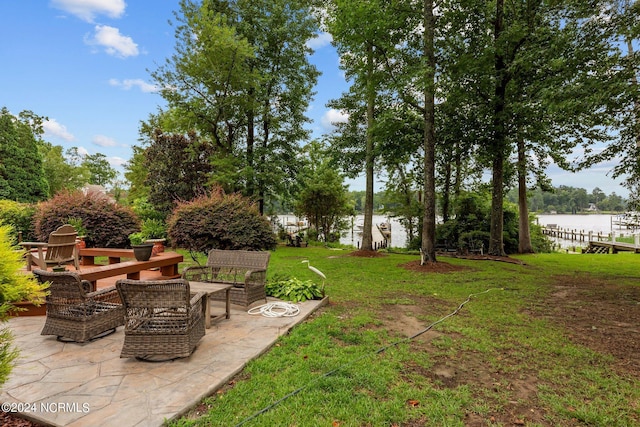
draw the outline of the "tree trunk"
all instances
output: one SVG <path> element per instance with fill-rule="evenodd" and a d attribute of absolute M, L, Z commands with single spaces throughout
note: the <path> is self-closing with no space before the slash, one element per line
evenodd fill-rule
<path fill-rule="evenodd" d="M 640 149 L 640 126 L 638 123 L 640 120 L 640 99 L 636 97 L 634 100 L 634 117 L 635 123 L 632 125 L 636 126 L 636 132 L 635 136 L 636 144 L 636 148 Z M 635 70 L 633 70 L 632 76 L 630 82 L 632 93 L 636 93 L 638 85 L 638 80 L 637 75 Z M 628 52 L 627 54 L 629 58 L 633 58 L 634 54 L 633 40 L 627 36 L 626 41 Z"/>
<path fill-rule="evenodd" d="M 373 220 L 372 222 L 373 210 L 374 182 L 374 169 L 373 165 L 374 161 L 373 157 L 374 145 L 372 129 L 374 121 L 375 90 L 373 79 L 373 47 L 370 43 L 367 47 L 367 126 L 366 142 L 365 169 L 366 180 L 365 197 L 364 216 L 363 233 L 361 249 L 368 251 L 373 251 L 372 232 Z"/>
<path fill-rule="evenodd" d="M 519 137 L 518 142 L 518 197 L 519 219 L 519 253 L 534 253 L 531 241 L 529 222 L 528 214 L 529 215 L 527 200 L 526 171 L 526 147 L 523 139 Z"/>
<path fill-rule="evenodd" d="M 491 150 L 493 158 L 492 167 L 492 197 L 489 244 L 488 254 L 496 256 L 504 256 L 503 233 L 503 218 L 504 166 L 506 146 L 506 121 L 504 116 L 507 80 L 504 54 L 498 47 L 504 23 L 504 0 L 496 0 L 496 14 L 494 34 L 495 54 L 495 65 L 496 85 L 494 97 L 493 126 L 493 138 Z"/>
<path fill-rule="evenodd" d="M 247 128 L 246 151 L 246 157 L 247 167 L 251 175 L 246 177 L 247 181 L 246 189 L 248 197 L 253 197 L 256 190 L 254 180 L 254 155 L 255 133 L 254 125 L 255 117 L 253 109 L 249 109 L 247 112 Z M 249 97 L 255 96 L 253 90 L 249 90 Z"/>
<path fill-rule="evenodd" d="M 452 164 L 451 166 L 452 158 L 447 160 L 445 168 L 444 185 L 442 197 L 442 220 L 445 224 L 449 220 L 450 202 L 451 198 L 452 178 Z"/>
<path fill-rule="evenodd" d="M 421 263 L 430 262 L 436 262 L 435 243 L 436 203 L 435 184 L 435 101 L 434 97 L 435 69 L 434 28 L 433 0 L 424 0 L 424 53 L 426 60 L 424 99 L 424 149 L 425 153 L 424 162 L 424 214 L 422 227 L 421 246 L 422 254 Z"/>

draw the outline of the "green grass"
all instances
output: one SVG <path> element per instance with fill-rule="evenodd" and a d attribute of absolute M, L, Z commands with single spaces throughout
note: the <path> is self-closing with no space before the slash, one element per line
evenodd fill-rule
<path fill-rule="evenodd" d="M 463 271 L 445 274 L 412 272 L 399 266 L 419 258 L 415 255 L 390 254 L 379 258 L 347 257 L 348 251 L 312 247 L 304 248 L 281 247 L 272 253 L 267 278 L 281 275 L 322 282 L 301 260 L 307 259 L 327 276 L 324 287 L 331 303 L 281 339 L 270 351 L 248 365 L 232 385 L 205 400 L 210 410 L 198 419 L 183 418 L 172 425 L 232 426 L 246 420 L 245 426 L 391 426 L 396 425 L 465 426 L 473 416 L 487 425 L 512 425 L 511 409 L 530 425 L 564 425 L 631 426 L 640 424 L 640 380 L 621 375 L 612 369 L 612 357 L 573 343 L 560 326 L 540 316 L 533 317 L 530 310 L 551 293 L 558 276 L 592 279 L 627 286 L 638 286 L 640 256 L 632 254 L 602 255 L 547 254 L 522 256 L 525 265 L 497 262 L 439 258 L 444 262 L 466 267 Z M 424 327 L 454 311 L 470 294 L 475 294 L 459 313 L 432 328 L 438 334 L 428 342 L 413 341 L 385 326 L 399 313 L 420 306 L 419 322 Z M 434 375 L 437 367 L 456 369 L 455 382 Z M 527 393 L 517 392 L 520 383 L 528 382 L 536 386 Z"/>

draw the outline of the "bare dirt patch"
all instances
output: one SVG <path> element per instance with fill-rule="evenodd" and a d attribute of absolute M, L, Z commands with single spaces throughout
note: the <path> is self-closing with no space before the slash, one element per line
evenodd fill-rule
<path fill-rule="evenodd" d="M 541 425 L 550 425 L 545 419 L 543 406 L 537 398 L 538 381 L 534 374 L 525 372 L 507 373 L 496 369 L 486 362 L 481 354 L 472 351 L 446 357 L 436 355 L 440 352 L 433 342 L 444 334 L 434 327 L 419 335 L 409 343 L 415 351 L 423 351 L 434 355 L 432 366 L 427 367 L 411 362 L 405 366 L 404 380 L 418 387 L 428 384 L 432 387 L 444 389 L 457 387 L 468 384 L 475 389 L 480 387 L 488 391 L 482 396 L 477 396 L 477 400 L 483 400 L 492 406 L 501 407 L 486 416 L 481 416 L 469 409 L 465 417 L 465 425 L 473 427 L 492 425 L 525 425 L 525 423 L 537 423 Z M 401 298 L 413 303 L 405 305 L 399 304 L 385 304 L 381 309 L 380 316 L 386 329 L 400 336 L 409 337 L 424 331 L 432 323 L 449 314 L 456 309 L 451 303 L 432 297 L 417 297 L 413 295 L 407 295 Z M 509 401 L 499 403 L 490 401 L 488 394 L 509 395 Z M 415 424 L 411 422 L 405 425 L 421 425 L 417 419 Z M 455 333 L 448 335 L 456 340 Z"/>
<path fill-rule="evenodd" d="M 358 250 L 347 253 L 347 256 L 359 257 L 368 258 L 372 258 L 383 257 L 387 256 L 387 254 L 376 251 Z"/>
<path fill-rule="evenodd" d="M 451 257 L 475 260 L 479 260 L 514 263 L 522 265 L 523 261 L 508 257 L 502 257 L 483 255 L 447 255 L 439 255 L 440 260 L 436 262 L 427 262 L 423 265 L 420 264 L 420 260 L 411 261 L 400 266 L 408 270 L 427 273 L 445 273 L 462 271 L 471 269 L 470 267 L 453 265 L 442 259 L 443 258 Z"/>
<path fill-rule="evenodd" d="M 625 286 L 584 274 L 557 276 L 549 296 L 532 304 L 528 314 L 535 317 L 543 317 L 562 327 L 571 340 L 598 353 L 611 355 L 614 361 L 612 367 L 621 376 L 640 378 L 640 287 Z M 541 383 L 534 372 L 505 372 L 493 369 L 484 361 L 480 353 L 468 352 L 452 357 L 435 357 L 433 366 L 427 369 L 416 364 L 406 365 L 406 381 L 415 381 L 416 376 L 426 378 L 433 387 L 453 388 L 466 384 L 474 385 L 497 395 L 508 395 L 506 402 L 493 402 L 486 395 L 481 397 L 491 406 L 495 403 L 497 409 L 485 417 L 469 411 L 465 420 L 465 426 L 508 425 L 524 425 L 532 422 L 541 425 L 551 425 L 545 417 L 545 407 L 537 397 L 538 387 Z M 384 327 L 407 338 L 427 326 L 423 318 L 438 318 L 450 312 L 455 308 L 437 298 L 406 296 L 415 304 L 407 305 L 384 305 Z M 407 269 L 429 273 L 442 273 L 464 269 L 444 262 L 430 263 L 420 267 L 419 260 L 401 265 Z M 432 342 L 442 334 L 436 330 L 431 330 L 412 340 L 411 345 L 419 350 L 438 354 Z M 507 257 L 492 260 L 506 262 L 521 262 Z M 504 354 L 504 359 L 510 358 L 510 354 Z"/>
<path fill-rule="evenodd" d="M 619 375 L 640 378 L 640 287 L 624 286 L 581 274 L 556 277 L 550 297 L 535 304 L 531 314 L 545 318 L 563 327 L 569 337 L 576 343 L 587 347 L 596 352 L 613 356 L 614 360 L 613 367 Z"/>

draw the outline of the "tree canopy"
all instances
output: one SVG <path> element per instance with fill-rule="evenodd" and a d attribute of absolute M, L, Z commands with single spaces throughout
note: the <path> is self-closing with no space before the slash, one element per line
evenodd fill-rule
<path fill-rule="evenodd" d="M 297 151 L 297 144 L 307 139 L 310 132 L 303 127 L 308 120 L 305 114 L 318 73 L 308 60 L 309 49 L 305 43 L 316 35 L 317 24 L 311 11 L 311 2 L 300 0 L 219 1 L 211 0 L 200 2 L 182 0 L 177 18 L 175 54 L 150 74 L 161 88 L 169 109 L 152 116 L 142 129 L 149 145 L 154 143 L 153 137 L 158 127 L 164 133 L 196 133 L 198 140 L 211 146 L 208 159 L 211 169 L 205 182 L 222 186 L 228 192 L 238 191 L 257 200 L 262 213 L 265 198 L 288 193 L 295 182 L 297 167 L 291 153 Z"/>
<path fill-rule="evenodd" d="M 34 116 L 29 112 L 22 112 L 18 118 L 11 114 L 4 106 L 0 112 L 0 198 L 23 202 L 34 202 L 46 199 L 49 192 L 48 184 L 42 166 L 42 160 L 38 148 L 38 139 L 41 128 L 37 121 L 32 128 L 30 119 Z"/>

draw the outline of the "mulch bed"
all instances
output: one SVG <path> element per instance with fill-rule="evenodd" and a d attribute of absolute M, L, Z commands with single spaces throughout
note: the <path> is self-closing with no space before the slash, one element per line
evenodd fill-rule
<path fill-rule="evenodd" d="M 44 425 L 27 420 L 11 413 L 0 412 L 0 425 L 4 427 L 44 427 Z"/>

